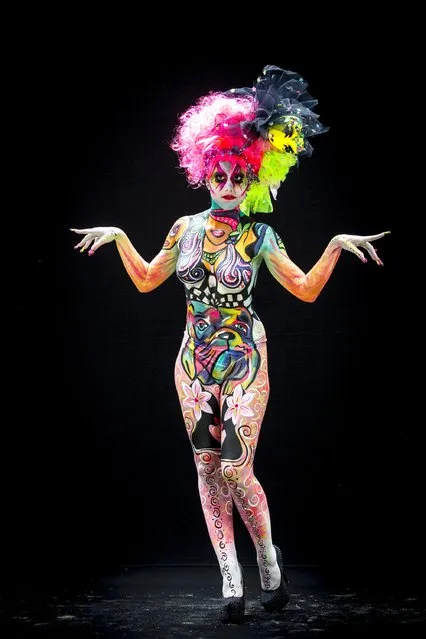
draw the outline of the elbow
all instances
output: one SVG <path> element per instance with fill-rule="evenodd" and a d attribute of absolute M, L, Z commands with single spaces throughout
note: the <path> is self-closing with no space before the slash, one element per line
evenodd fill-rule
<path fill-rule="evenodd" d="M 319 295 L 319 292 L 305 291 L 301 292 L 299 292 L 297 296 L 300 300 L 307 303 L 311 303 L 315 302 Z"/>
<path fill-rule="evenodd" d="M 146 283 L 142 283 L 138 282 L 136 285 L 137 289 L 139 293 L 148 293 L 154 289 L 155 287 L 147 285 Z"/>
<path fill-rule="evenodd" d="M 146 281 L 141 279 L 133 279 L 133 282 L 139 293 L 144 293 L 149 292 L 148 288 L 146 284 Z"/>
<path fill-rule="evenodd" d="M 298 293 L 298 297 L 303 301 L 308 303 L 312 303 L 316 301 L 320 294 L 324 286 L 304 286 L 299 289 Z"/>
<path fill-rule="evenodd" d="M 137 288 L 140 293 L 148 293 L 157 288 L 160 283 L 155 281 L 151 278 L 149 276 L 141 280 L 139 280 L 135 282 Z"/>

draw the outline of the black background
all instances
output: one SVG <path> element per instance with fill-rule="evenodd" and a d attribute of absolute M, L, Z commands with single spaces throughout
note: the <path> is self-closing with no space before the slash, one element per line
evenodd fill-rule
<path fill-rule="evenodd" d="M 92 257 L 72 250 L 77 238 L 67 229 L 111 224 L 123 228 L 147 261 L 156 255 L 176 218 L 203 210 L 210 204 L 206 190 L 189 188 L 168 145 L 179 114 L 205 92 L 250 85 L 267 63 L 301 72 L 319 103 L 320 119 L 331 131 L 312 140 L 315 153 L 294 169 L 280 189 L 273 215 L 260 217 L 279 232 L 292 259 L 306 272 L 321 255 L 331 237 L 340 232 L 363 234 L 393 231 L 376 245 L 384 268 L 344 251 L 327 286 L 314 304 L 304 304 L 282 289 L 264 267 L 259 276 L 255 306 L 268 334 L 271 394 L 255 462 L 255 472 L 268 496 L 275 542 L 282 547 L 286 564 L 315 564 L 368 579 L 420 577 L 423 565 L 421 417 L 412 418 L 414 393 L 407 351 L 415 329 L 407 320 L 406 289 L 410 265 L 401 261 L 400 212 L 397 206 L 394 138 L 389 133 L 392 116 L 383 95 L 394 80 L 392 35 L 378 37 L 377 25 L 362 23 L 352 32 L 346 15 L 337 31 L 317 22 L 314 37 L 293 23 L 276 24 L 272 16 L 249 27 L 235 14 L 230 28 L 220 31 L 223 18 L 215 15 L 216 28 L 176 28 L 171 18 L 166 29 L 160 18 L 136 26 L 130 16 L 124 28 L 69 15 L 48 37 L 41 37 L 25 62 L 27 196 L 33 205 L 18 219 L 30 224 L 31 233 L 24 233 L 13 262 L 12 325 L 4 340 L 14 356 L 6 371 L 10 389 L 5 399 L 4 455 L 4 564 L 12 575 L 30 579 L 41 572 L 56 579 L 126 564 L 215 563 L 199 502 L 195 469 L 174 386 L 173 368 L 185 323 L 184 291 L 175 276 L 147 296 L 139 294 L 128 277 L 113 244 L 102 248 Z M 256 561 L 249 535 L 236 520 L 237 544 L 243 561 Z"/>

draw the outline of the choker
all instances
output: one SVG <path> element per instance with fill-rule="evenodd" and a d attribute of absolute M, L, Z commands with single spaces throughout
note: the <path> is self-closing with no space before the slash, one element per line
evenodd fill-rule
<path fill-rule="evenodd" d="M 240 210 L 238 209 L 229 210 L 217 209 L 212 209 L 209 211 L 209 215 L 218 222 L 227 224 L 235 231 L 240 221 Z"/>

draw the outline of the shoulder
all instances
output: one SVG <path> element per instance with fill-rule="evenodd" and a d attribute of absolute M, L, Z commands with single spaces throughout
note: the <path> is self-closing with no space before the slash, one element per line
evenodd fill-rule
<path fill-rule="evenodd" d="M 275 229 L 271 226 L 265 223 L 256 222 L 253 227 L 257 236 L 258 236 L 261 242 L 261 252 L 270 250 L 274 247 L 280 249 L 285 250 L 284 244 L 280 236 Z"/>
<path fill-rule="evenodd" d="M 252 222 L 254 230 L 259 233 L 261 233 L 263 234 L 267 232 L 267 230 L 271 228 L 268 224 L 261 222 L 255 221 L 253 222 Z"/>
<path fill-rule="evenodd" d="M 252 223 L 252 228 L 257 237 L 263 241 L 267 237 L 274 233 L 272 227 L 265 223 L 256 221 Z"/>
<path fill-rule="evenodd" d="M 195 225 L 203 223 L 207 219 L 209 210 L 197 213 L 180 217 L 175 223 L 186 227 Z"/>
<path fill-rule="evenodd" d="M 184 215 L 177 219 L 173 224 L 167 236 L 164 248 L 170 248 L 178 244 L 188 230 L 191 229 L 191 232 L 200 227 L 204 224 L 206 217 L 206 211 L 192 215 Z"/>
<path fill-rule="evenodd" d="M 191 233 L 195 232 L 199 229 L 205 225 L 208 215 L 208 210 L 194 214 L 181 217 L 176 223 L 180 226 L 180 237 L 182 237 L 185 232 L 190 228 Z"/>
<path fill-rule="evenodd" d="M 279 238 L 279 234 L 277 232 L 273 227 L 268 224 L 261 222 L 255 222 L 254 227 L 257 233 L 261 234 L 261 235 L 270 237 Z"/>
<path fill-rule="evenodd" d="M 209 210 L 207 210 L 191 215 L 187 216 L 189 223 L 188 225 L 193 226 L 199 226 L 204 224 L 208 218 Z"/>
<path fill-rule="evenodd" d="M 190 224 L 190 216 L 182 216 L 175 221 L 172 226 L 169 232 L 169 237 L 173 238 L 175 242 L 181 238 L 183 234 Z"/>

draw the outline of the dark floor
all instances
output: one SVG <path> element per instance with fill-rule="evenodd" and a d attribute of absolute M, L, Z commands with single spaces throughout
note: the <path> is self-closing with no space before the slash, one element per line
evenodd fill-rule
<path fill-rule="evenodd" d="M 34 637 L 58 639 L 69 638 L 97 638 L 132 639 L 148 637 L 158 639 L 186 638 L 199 639 L 241 638 L 328 637 L 399 637 L 403 639 L 426 636 L 426 595 L 399 589 L 396 584 L 389 583 L 389 587 L 372 588 L 360 587 L 350 588 L 324 578 L 319 569 L 298 567 L 288 569 L 291 597 L 289 604 L 282 612 L 270 614 L 263 610 L 259 600 L 259 581 L 256 567 L 245 567 L 246 595 L 246 611 L 244 623 L 240 625 L 229 625 L 220 623 L 221 595 L 217 567 L 160 566 L 123 568 L 110 575 L 65 587 L 31 587 L 17 581 L 0 600 L 0 638 L 7 639 Z"/>

